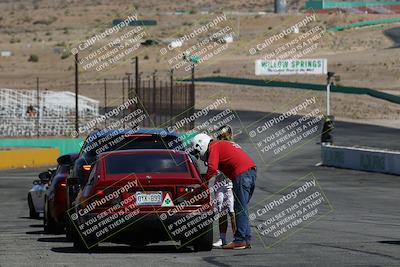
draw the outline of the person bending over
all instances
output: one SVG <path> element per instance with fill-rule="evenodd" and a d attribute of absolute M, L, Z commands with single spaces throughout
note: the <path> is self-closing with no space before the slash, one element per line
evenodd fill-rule
<path fill-rule="evenodd" d="M 256 170 L 256 166 L 254 162 L 240 146 L 234 142 L 222 140 L 214 140 L 206 134 L 201 133 L 195 136 L 192 141 L 193 148 L 200 155 L 200 159 L 207 162 L 208 168 L 205 178 L 208 181 L 220 171 L 233 182 L 233 190 L 235 197 L 234 208 L 236 219 L 236 229 L 233 242 L 223 246 L 224 249 L 240 249 L 251 248 L 251 231 L 248 216 L 247 207 L 253 193 L 257 174 Z"/>

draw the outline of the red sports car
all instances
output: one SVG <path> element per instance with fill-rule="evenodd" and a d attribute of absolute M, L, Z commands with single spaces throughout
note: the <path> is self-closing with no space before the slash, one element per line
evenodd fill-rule
<path fill-rule="evenodd" d="M 44 230 L 49 233 L 58 233 L 63 232 L 65 226 L 66 212 L 67 208 L 66 187 L 66 180 L 73 165 L 62 164 L 63 157 L 69 156 L 74 162 L 78 158 L 79 154 L 78 153 L 74 153 L 61 156 L 57 159 L 58 165 L 57 169 L 53 174 L 49 182 L 47 190 L 45 194 L 44 205 L 44 214 L 43 218 L 44 226 Z"/>
<path fill-rule="evenodd" d="M 180 241 L 181 246 L 193 246 L 195 250 L 211 250 L 212 246 L 214 216 L 208 183 L 204 181 L 189 154 L 182 151 L 168 150 L 153 150 L 133 150 L 106 152 L 99 155 L 90 175 L 87 183 L 80 191 L 73 204 L 74 208 L 68 212 L 74 224 L 72 235 L 74 247 L 85 250 L 93 248 L 103 241 L 141 246 L 151 243 L 162 241 Z"/>

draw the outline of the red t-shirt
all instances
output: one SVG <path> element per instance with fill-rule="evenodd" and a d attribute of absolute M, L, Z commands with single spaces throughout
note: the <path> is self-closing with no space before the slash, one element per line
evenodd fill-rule
<path fill-rule="evenodd" d="M 229 141 L 212 141 L 209 146 L 208 151 L 208 168 L 206 176 L 206 180 L 210 179 L 217 174 L 217 170 L 220 170 L 227 177 L 232 180 L 239 175 L 244 172 L 251 168 L 256 166 L 254 162 L 242 149 L 239 145 L 233 142 Z"/>

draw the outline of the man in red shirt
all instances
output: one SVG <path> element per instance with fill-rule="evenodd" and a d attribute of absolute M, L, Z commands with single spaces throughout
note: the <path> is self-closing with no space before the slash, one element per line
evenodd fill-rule
<path fill-rule="evenodd" d="M 216 175 L 220 171 L 233 182 L 233 191 L 236 198 L 234 205 L 236 216 L 236 224 L 237 228 L 234 234 L 234 241 L 224 246 L 223 249 L 241 249 L 250 248 L 251 236 L 251 232 L 248 217 L 247 207 L 254 190 L 256 175 L 256 166 L 254 162 L 242 149 L 238 144 L 230 141 L 213 141 L 211 137 L 205 134 L 197 134 L 192 141 L 193 147 L 200 155 L 200 159 L 208 163 L 208 168 L 206 176 L 207 181 Z"/>

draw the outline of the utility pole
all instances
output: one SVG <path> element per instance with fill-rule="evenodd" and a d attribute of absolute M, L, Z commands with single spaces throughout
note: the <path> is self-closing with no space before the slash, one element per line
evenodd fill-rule
<path fill-rule="evenodd" d="M 171 69 L 170 72 L 170 117 L 172 121 L 173 118 L 173 75 L 174 69 Z M 171 123 L 172 125 L 172 122 Z"/>
<path fill-rule="evenodd" d="M 330 116 L 330 91 L 332 82 L 331 80 L 335 73 L 333 72 L 328 72 L 327 75 L 327 92 L 326 97 L 327 101 L 326 99 L 327 105 L 326 110 L 327 116 Z"/>
<path fill-rule="evenodd" d="M 40 98 L 39 83 L 39 77 L 37 77 L 36 82 L 37 100 L 36 98 L 37 102 L 36 104 L 37 104 L 36 121 L 37 133 L 37 137 L 41 136 L 40 135 L 39 126 L 39 122 L 40 106 L 40 100 L 39 96 Z"/>
<path fill-rule="evenodd" d="M 333 83 L 332 79 L 336 73 L 332 72 L 328 72 L 327 75 L 327 93 L 326 97 L 327 97 L 326 117 L 325 117 L 322 129 L 321 139 L 321 143 L 325 143 L 332 144 L 333 142 L 333 136 L 332 132 L 334 128 L 334 116 L 331 115 L 330 108 L 330 92 L 331 86 Z M 338 80 L 340 78 L 338 77 L 334 77 Z"/>
<path fill-rule="evenodd" d="M 135 58 L 135 91 L 136 95 L 138 95 L 139 85 L 139 59 L 137 55 Z"/>
<path fill-rule="evenodd" d="M 75 125 L 76 137 L 80 136 L 79 135 L 79 121 L 78 104 L 78 94 L 79 90 L 78 81 L 78 54 L 75 54 Z"/>
<path fill-rule="evenodd" d="M 195 65 L 196 64 L 192 63 L 191 67 L 191 91 L 190 96 L 191 114 L 189 115 L 193 115 L 194 114 L 195 98 L 195 81 L 194 83 L 195 75 Z M 194 129 L 194 121 L 192 121 L 191 124 L 191 129 Z"/>
<path fill-rule="evenodd" d="M 156 99 L 156 78 L 157 70 L 155 70 L 152 75 L 153 83 L 153 98 L 152 103 L 153 109 L 152 107 L 153 113 L 153 125 L 156 125 L 157 116 Z"/>
<path fill-rule="evenodd" d="M 122 104 L 126 103 L 125 102 L 125 81 L 126 77 L 123 77 L 122 80 Z"/>
<path fill-rule="evenodd" d="M 107 79 L 104 79 L 104 114 L 108 113 L 107 112 Z M 104 122 L 106 128 L 107 126 L 107 119 L 105 116 L 105 120 Z"/>
<path fill-rule="evenodd" d="M 124 105 L 125 101 L 125 81 L 126 77 L 123 77 L 122 80 L 122 105 Z M 124 119 L 125 115 L 125 110 L 123 110 L 122 112 L 122 116 Z M 125 128 L 125 119 L 123 123 L 123 128 Z"/>
<path fill-rule="evenodd" d="M 131 80 L 130 76 L 134 73 L 126 72 L 125 74 L 127 77 L 128 82 L 127 82 L 128 98 L 129 99 L 131 99 L 132 95 L 131 97 Z"/>

